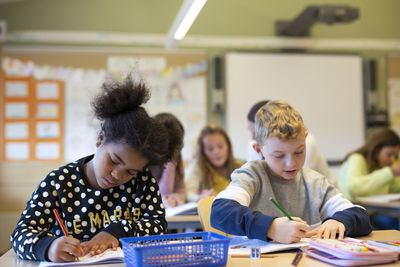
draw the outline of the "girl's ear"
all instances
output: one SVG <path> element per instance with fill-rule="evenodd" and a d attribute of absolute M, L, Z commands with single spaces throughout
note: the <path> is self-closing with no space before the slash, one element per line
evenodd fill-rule
<path fill-rule="evenodd" d="M 105 139 L 105 134 L 103 130 L 98 134 L 98 135 L 96 143 L 96 147 L 98 147 L 102 144 L 104 143 Z"/>

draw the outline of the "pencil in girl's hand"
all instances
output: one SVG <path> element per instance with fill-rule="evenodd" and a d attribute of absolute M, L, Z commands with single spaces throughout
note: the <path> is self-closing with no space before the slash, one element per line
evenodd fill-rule
<path fill-rule="evenodd" d="M 61 218 L 58 213 L 57 209 L 53 209 L 53 211 L 54 215 L 55 213 L 56 219 L 58 223 L 62 229 L 63 233 L 66 237 L 69 237 L 69 235 L 61 219 Z M 81 256 L 85 255 L 84 254 L 82 247 L 80 247 Z"/>
<path fill-rule="evenodd" d="M 68 233 L 58 213 L 57 209 L 53 209 L 53 212 L 55 215 L 58 223 L 62 229 L 63 232 L 66 237 L 69 237 Z"/>
<path fill-rule="evenodd" d="M 291 216 L 275 201 L 271 196 L 269 200 L 283 213 L 289 220 L 293 220 Z"/>

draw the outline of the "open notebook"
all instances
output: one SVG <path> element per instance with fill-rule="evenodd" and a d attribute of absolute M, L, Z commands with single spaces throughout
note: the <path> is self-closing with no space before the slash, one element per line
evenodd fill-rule
<path fill-rule="evenodd" d="M 166 217 L 169 217 L 179 215 L 194 215 L 198 214 L 197 210 L 198 204 L 197 206 L 197 202 L 190 202 L 174 207 L 170 208 L 166 208 Z"/>
<path fill-rule="evenodd" d="M 88 254 L 84 256 L 79 258 L 79 261 L 71 262 L 55 262 L 41 261 L 39 267 L 61 266 L 76 266 L 85 265 L 109 263 L 113 263 L 124 262 L 124 258 L 123 251 L 119 246 L 118 249 L 115 251 L 111 249 L 108 249 L 102 253 L 97 255 L 91 256 Z"/>
<path fill-rule="evenodd" d="M 250 239 L 244 236 L 232 236 L 230 241 L 228 255 L 250 255 L 251 249 L 255 247 L 260 248 L 260 254 L 294 249 L 304 247 L 309 245 L 309 238 L 303 238 L 300 242 L 296 243 L 285 244 L 281 243 L 273 242 L 269 242 L 256 239 Z"/>

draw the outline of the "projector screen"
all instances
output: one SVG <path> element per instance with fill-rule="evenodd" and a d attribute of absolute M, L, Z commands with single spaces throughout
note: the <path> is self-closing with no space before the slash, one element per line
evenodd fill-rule
<path fill-rule="evenodd" d="M 362 79 L 362 57 L 357 55 L 290 54 L 226 53 L 225 59 L 226 99 L 226 129 L 231 139 L 235 157 L 247 160 L 247 151 L 250 135 L 247 126 L 247 113 L 253 104 L 264 99 L 275 100 L 279 99 L 284 100 L 300 112 L 308 129 L 314 136 L 322 153 L 328 161 L 339 161 L 349 152 L 363 144 L 365 140 L 365 130 Z"/>

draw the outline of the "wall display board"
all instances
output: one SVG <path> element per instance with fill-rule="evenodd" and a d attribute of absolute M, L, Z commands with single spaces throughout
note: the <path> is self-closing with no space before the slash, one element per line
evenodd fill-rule
<path fill-rule="evenodd" d="M 247 158 L 247 150 L 250 137 L 247 127 L 247 113 L 252 105 L 262 99 L 281 99 L 286 101 L 300 112 L 308 129 L 315 137 L 321 151 L 328 161 L 340 161 L 347 153 L 363 144 L 365 137 L 365 125 L 362 80 L 362 60 L 360 56 L 354 55 L 289 54 L 231 53 L 227 53 L 225 58 L 226 74 L 227 131 L 232 140 L 235 155 L 243 159 Z"/>
<path fill-rule="evenodd" d="M 32 76 L 20 77 L 14 77 L 3 74 L 3 118 L 2 122 L 3 136 L 3 160 L 8 161 L 57 161 L 61 160 L 63 151 L 63 92 L 62 82 L 57 80 L 35 80 Z"/>
<path fill-rule="evenodd" d="M 134 79 L 144 81 L 151 91 L 151 97 L 145 107 L 151 116 L 161 112 L 169 112 L 175 115 L 182 123 L 185 129 L 185 145 L 182 152 L 184 160 L 189 160 L 193 154 L 197 137 L 201 129 L 206 123 L 206 79 L 205 75 L 207 67 L 204 58 L 195 60 L 190 57 L 181 63 L 170 64 L 170 56 L 159 55 L 155 56 L 108 55 L 98 55 L 94 57 L 102 59 L 101 69 L 89 69 L 75 68 L 52 65 L 42 65 L 30 60 L 24 60 L 6 57 L 2 62 L 5 77 L 27 75 L 32 79 L 4 83 L 5 92 L 9 92 L 10 96 L 5 95 L 6 104 L 2 115 L 17 119 L 17 123 L 7 125 L 5 135 L 13 132 L 13 143 L 8 143 L 4 146 L 6 151 L 18 151 L 19 156 L 9 154 L 9 159 L 22 160 L 34 159 L 41 160 L 62 160 L 69 162 L 95 152 L 95 142 L 100 128 L 99 123 L 93 116 L 90 102 L 92 98 L 100 89 L 103 82 L 112 79 L 122 79 L 129 73 L 133 73 Z M 18 133 L 22 135 L 26 130 L 25 139 L 14 134 Z M 23 119 L 34 122 L 27 124 L 21 123 Z M 15 99 L 26 99 L 21 103 Z M 32 149 L 28 142 L 34 142 Z M 57 147 L 53 141 L 59 142 Z M 57 80 L 61 83 L 50 82 Z M 63 83 L 65 90 L 60 87 Z M 59 146 L 64 143 L 64 147 Z"/>

